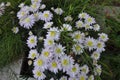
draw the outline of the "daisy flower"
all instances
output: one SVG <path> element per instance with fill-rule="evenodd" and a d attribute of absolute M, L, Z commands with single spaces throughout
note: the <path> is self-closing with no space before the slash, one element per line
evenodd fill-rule
<path fill-rule="evenodd" d="M 52 20 L 53 16 L 53 14 L 51 12 L 47 10 L 48 11 L 44 11 L 40 16 L 40 19 L 46 22 L 48 22 Z"/>
<path fill-rule="evenodd" d="M 88 78 L 88 80 L 94 80 L 94 76 L 92 75 L 91 74 Z"/>
<path fill-rule="evenodd" d="M 31 27 L 33 26 L 35 22 L 35 18 L 34 15 L 30 15 L 25 18 L 23 19 L 20 19 L 20 22 L 19 22 L 21 26 L 22 26 L 27 29 L 33 28 Z"/>
<path fill-rule="evenodd" d="M 66 76 L 62 76 L 59 80 L 67 80 L 67 77 Z"/>
<path fill-rule="evenodd" d="M 12 29 L 13 33 L 17 34 L 19 32 L 19 28 L 17 27 L 13 27 Z"/>
<path fill-rule="evenodd" d="M 35 2 L 31 4 L 30 9 L 32 12 L 35 12 L 39 9 L 40 5 L 41 4 Z"/>
<path fill-rule="evenodd" d="M 63 70 L 63 72 L 67 71 L 69 68 L 70 67 L 73 65 L 74 61 L 72 58 L 72 57 L 65 55 L 60 57 L 61 59 L 61 63 Z"/>
<path fill-rule="evenodd" d="M 40 69 L 41 70 L 45 71 L 47 69 L 48 65 L 47 64 L 47 60 L 41 56 L 37 57 L 34 61 L 34 65 L 35 67 Z"/>
<path fill-rule="evenodd" d="M 94 68 L 94 73 L 95 75 L 99 75 L 100 76 L 102 71 L 101 66 L 102 65 L 96 65 L 95 70 Z"/>
<path fill-rule="evenodd" d="M 100 58 L 100 53 L 96 51 L 95 50 L 91 56 L 92 59 L 97 60 Z"/>
<path fill-rule="evenodd" d="M 85 34 L 80 32 L 81 31 L 77 31 L 72 34 L 72 39 L 73 37 L 74 41 L 81 43 L 83 43 L 85 36 Z"/>
<path fill-rule="evenodd" d="M 86 23 L 85 25 L 84 23 L 84 27 L 86 31 L 87 30 L 93 29 L 93 26 L 90 25 Z"/>
<path fill-rule="evenodd" d="M 37 36 L 32 35 L 28 37 L 27 44 L 29 48 L 35 48 L 35 47 L 37 44 Z"/>
<path fill-rule="evenodd" d="M 49 49 L 47 48 L 43 49 L 42 48 L 41 56 L 46 59 L 49 59 L 51 56 L 52 55 Z"/>
<path fill-rule="evenodd" d="M 37 80 L 42 80 L 46 78 L 45 73 L 44 75 L 43 71 L 40 70 L 35 68 L 33 71 L 33 74 L 34 78 L 39 79 Z"/>
<path fill-rule="evenodd" d="M 80 20 L 76 22 L 76 26 L 74 27 L 77 27 L 79 30 L 79 28 L 83 28 L 84 26 L 83 27 L 84 23 Z"/>
<path fill-rule="evenodd" d="M 73 45 L 72 49 L 75 54 L 78 55 L 79 53 L 79 56 L 82 52 L 83 54 L 83 46 L 80 44 L 76 44 L 74 45 Z"/>
<path fill-rule="evenodd" d="M 30 8 L 27 6 L 23 6 L 19 12 L 17 14 L 18 19 L 22 19 L 26 18 L 29 14 L 29 12 Z"/>
<path fill-rule="evenodd" d="M 43 28 L 46 29 L 48 29 L 52 27 L 53 23 L 54 22 L 47 22 L 45 23 Z"/>
<path fill-rule="evenodd" d="M 109 39 L 107 34 L 103 33 L 99 33 L 98 36 L 99 34 L 99 40 L 104 41 L 105 42 L 109 40 L 107 39 Z"/>
<path fill-rule="evenodd" d="M 95 47 L 96 43 L 95 39 L 88 37 L 88 39 L 87 37 L 85 41 L 85 45 L 89 50 L 89 51 L 93 50 Z"/>
<path fill-rule="evenodd" d="M 31 49 L 29 52 L 28 58 L 35 59 L 38 55 L 39 54 L 36 49 Z"/>
<path fill-rule="evenodd" d="M 102 42 L 98 40 L 97 42 L 96 40 L 96 46 L 97 52 L 100 52 L 105 51 L 105 47 L 104 49 L 105 45 L 104 42 Z"/>
<path fill-rule="evenodd" d="M 55 59 L 56 60 L 52 60 L 49 64 L 49 69 L 50 71 L 55 73 L 55 74 L 59 72 L 57 71 L 61 69 L 60 61 L 59 63 L 59 61 Z"/>
<path fill-rule="evenodd" d="M 54 46 L 55 43 L 53 39 L 49 38 L 45 39 L 44 40 L 44 46 L 46 47 L 50 47 Z"/>
<path fill-rule="evenodd" d="M 41 12 L 36 12 L 32 15 L 34 15 L 35 21 L 39 21 L 40 19 L 39 14 L 40 16 Z"/>
<path fill-rule="evenodd" d="M 89 15 L 89 14 L 82 12 L 84 13 L 80 13 L 78 16 L 78 18 L 83 19 L 87 18 Z"/>
<path fill-rule="evenodd" d="M 69 24 L 63 24 L 62 29 L 61 27 L 61 31 L 72 31 L 72 26 Z"/>
<path fill-rule="evenodd" d="M 73 20 L 73 17 L 72 19 L 71 15 L 67 16 L 63 19 L 66 21 L 68 21 L 68 22 Z"/>
<path fill-rule="evenodd" d="M 69 70 L 68 68 L 67 75 L 68 73 L 71 77 L 75 77 L 78 73 L 79 75 L 80 69 L 78 64 L 74 64 L 76 65 L 72 65 L 72 68 L 71 66 Z"/>
<path fill-rule="evenodd" d="M 62 15 L 64 11 L 60 8 L 56 8 L 55 10 L 54 8 L 54 12 L 59 15 Z"/>
<path fill-rule="evenodd" d="M 47 38 L 51 38 L 55 40 L 59 40 L 60 33 L 58 29 L 59 28 L 52 27 L 54 28 L 50 28 L 47 35 L 46 34 Z"/>
<path fill-rule="evenodd" d="M 83 65 L 80 69 L 82 72 L 83 73 L 87 74 L 89 71 L 89 67 L 87 65 Z"/>
<path fill-rule="evenodd" d="M 55 47 L 54 51 L 55 55 L 59 57 L 63 55 L 64 53 L 65 55 L 64 50 L 65 52 L 65 47 L 64 47 L 60 44 L 56 44 Z"/>
<path fill-rule="evenodd" d="M 87 75 L 82 73 L 83 74 L 79 74 L 78 79 L 79 80 L 87 80 Z"/>
<path fill-rule="evenodd" d="M 85 23 L 86 23 L 90 25 L 91 24 L 95 24 L 96 22 L 95 23 L 95 18 L 94 18 L 90 16 L 86 17 L 88 18 L 85 18 Z"/>
<path fill-rule="evenodd" d="M 100 25 L 96 24 L 94 25 L 93 26 L 93 30 L 95 31 L 99 31 L 100 29 Z"/>
<path fill-rule="evenodd" d="M 33 35 L 33 32 L 31 31 L 29 31 L 28 35 L 31 36 Z"/>

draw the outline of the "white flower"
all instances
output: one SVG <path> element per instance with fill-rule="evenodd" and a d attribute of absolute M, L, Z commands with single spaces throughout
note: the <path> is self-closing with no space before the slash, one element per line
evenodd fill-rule
<path fill-rule="evenodd" d="M 83 53 L 83 46 L 82 45 L 78 43 L 78 44 L 73 45 L 72 49 L 75 54 L 77 55 Z"/>
<path fill-rule="evenodd" d="M 0 16 L 2 16 L 5 10 L 5 3 L 2 2 L 0 5 Z"/>
<path fill-rule="evenodd" d="M 61 65 L 59 61 L 55 59 L 55 60 L 50 61 L 49 66 L 48 66 L 50 71 L 55 73 L 55 74 L 59 72 L 57 71 L 61 69 Z"/>
<path fill-rule="evenodd" d="M 87 80 L 87 75 L 83 73 L 79 75 L 78 76 L 78 80 Z"/>
<path fill-rule="evenodd" d="M 95 70 L 94 68 L 94 73 L 95 75 L 99 75 L 100 76 L 102 71 L 101 66 L 102 65 L 96 65 Z"/>
<path fill-rule="evenodd" d="M 99 38 L 100 40 L 105 42 L 109 40 L 107 39 L 109 39 L 107 34 L 103 33 L 98 34 L 99 36 Z"/>
<path fill-rule="evenodd" d="M 83 65 L 80 69 L 82 72 L 83 73 L 87 74 L 89 71 L 89 67 L 87 65 Z"/>
<path fill-rule="evenodd" d="M 36 12 L 32 15 L 34 15 L 35 21 L 36 21 L 40 20 L 40 16 L 38 16 L 42 13 L 40 12 Z"/>
<path fill-rule="evenodd" d="M 91 56 L 92 59 L 97 60 L 100 58 L 100 53 L 96 51 L 94 52 L 93 53 Z"/>
<path fill-rule="evenodd" d="M 47 69 L 48 65 L 47 64 L 47 60 L 41 56 L 37 57 L 34 61 L 34 65 L 35 67 L 40 69 L 41 70 L 45 71 Z"/>
<path fill-rule="evenodd" d="M 54 80 L 54 78 L 49 79 L 52 80 Z"/>
<path fill-rule="evenodd" d="M 13 27 L 12 29 L 13 33 L 17 34 L 19 32 L 19 28 L 17 27 Z"/>
<path fill-rule="evenodd" d="M 72 34 L 72 39 L 73 37 L 74 41 L 81 43 L 83 43 L 85 36 L 85 34 L 80 32 L 81 31 L 77 31 Z"/>
<path fill-rule="evenodd" d="M 59 57 L 63 55 L 65 50 L 65 46 L 64 48 L 61 44 L 56 44 L 54 50 L 55 55 Z"/>
<path fill-rule="evenodd" d="M 45 23 L 43 28 L 46 29 L 51 28 L 51 27 L 53 24 L 53 22 L 47 22 Z"/>
<path fill-rule="evenodd" d="M 35 2 L 31 4 L 33 5 L 30 6 L 30 10 L 33 12 L 35 12 L 40 8 L 40 4 Z"/>
<path fill-rule="evenodd" d="M 46 7 L 45 3 L 44 5 L 43 3 L 40 7 L 40 9 L 45 9 Z"/>
<path fill-rule="evenodd" d="M 20 22 L 19 22 L 21 26 L 25 27 L 23 28 L 29 29 L 33 27 L 31 26 L 33 26 L 35 22 L 35 18 L 34 15 L 30 15 L 25 18 L 20 20 Z"/>
<path fill-rule="evenodd" d="M 91 74 L 88 78 L 88 80 L 94 80 L 94 76 L 92 75 Z"/>
<path fill-rule="evenodd" d="M 47 48 L 43 49 L 42 48 L 41 56 L 46 59 L 49 59 L 51 56 L 52 55 L 49 49 Z"/>
<path fill-rule="evenodd" d="M 36 67 L 33 71 L 33 75 L 36 79 L 41 80 L 45 79 L 46 77 L 44 73 L 42 72 L 44 71 L 42 71 L 37 68 L 36 70 Z"/>
<path fill-rule="evenodd" d="M 69 79 L 67 80 L 78 80 L 78 78 L 76 77 L 69 77 Z"/>
<path fill-rule="evenodd" d="M 83 28 L 84 27 L 84 23 L 80 20 L 76 22 L 76 26 L 75 27 L 79 28 Z"/>
<path fill-rule="evenodd" d="M 68 68 L 67 75 L 68 73 L 71 77 L 75 77 L 78 73 L 79 75 L 80 69 L 78 64 L 76 64 L 71 67 L 70 68 L 69 70 Z"/>
<path fill-rule="evenodd" d="M 72 21 L 74 19 L 70 16 L 72 15 L 68 16 L 67 16 L 63 19 L 66 21 Z"/>
<path fill-rule="evenodd" d="M 47 10 L 48 11 L 44 11 L 40 16 L 40 19 L 46 22 L 48 22 L 52 20 L 53 16 L 53 14 L 51 12 Z"/>
<path fill-rule="evenodd" d="M 25 9 L 27 8 L 23 7 L 17 14 L 18 19 L 23 19 L 27 17 L 29 13 L 29 11 Z"/>
<path fill-rule="evenodd" d="M 38 53 L 36 49 L 31 49 L 29 52 L 28 58 L 35 59 L 37 56 L 38 58 Z"/>
<path fill-rule="evenodd" d="M 59 80 L 67 80 L 67 77 L 66 76 L 62 76 Z"/>
<path fill-rule="evenodd" d="M 40 4 L 42 0 L 31 0 L 32 4 L 35 3 L 39 3 Z"/>
<path fill-rule="evenodd" d="M 96 24 L 95 24 L 93 28 L 93 30 L 98 31 L 100 30 L 100 25 Z"/>
<path fill-rule="evenodd" d="M 95 24 L 96 22 L 95 23 L 95 18 L 94 18 L 90 16 L 86 17 L 88 18 L 85 18 L 85 23 L 86 23 L 90 25 L 91 24 Z"/>
<path fill-rule="evenodd" d="M 84 24 L 85 30 L 89 30 L 94 28 L 92 26 L 88 24 Z"/>
<path fill-rule="evenodd" d="M 69 24 L 63 24 L 62 29 L 61 27 L 61 31 L 72 31 L 72 26 Z"/>
<path fill-rule="evenodd" d="M 89 14 L 82 12 L 84 13 L 80 13 L 78 17 L 78 18 L 83 19 L 84 17 L 84 19 L 88 17 L 89 15 Z"/>
<path fill-rule="evenodd" d="M 89 50 L 90 51 L 94 49 L 96 44 L 96 40 L 92 38 L 88 37 L 87 39 L 86 37 L 85 44 L 85 45 Z"/>
<path fill-rule="evenodd" d="M 35 48 L 35 47 L 37 44 L 37 36 L 32 35 L 28 37 L 27 44 L 29 48 Z"/>
<path fill-rule="evenodd" d="M 60 30 L 59 32 L 58 28 L 53 27 L 52 29 L 51 27 L 47 33 L 49 34 L 46 35 L 48 39 L 49 38 L 56 40 L 59 40 L 60 34 Z"/>
<path fill-rule="evenodd" d="M 98 40 L 97 42 L 96 40 L 96 46 L 97 52 L 101 52 L 106 50 L 104 48 L 105 46 L 104 42 Z"/>
<path fill-rule="evenodd" d="M 56 8 L 55 10 L 54 8 L 54 12 L 59 15 L 62 15 L 64 11 L 60 8 Z"/>
<path fill-rule="evenodd" d="M 49 38 L 50 39 L 44 39 L 44 46 L 47 47 L 52 47 L 55 43 L 53 39 Z"/>
<path fill-rule="evenodd" d="M 21 8 L 25 6 L 24 5 L 26 4 L 22 3 L 17 7 Z"/>
<path fill-rule="evenodd" d="M 60 57 L 61 59 L 61 63 L 63 70 L 63 72 L 68 71 L 69 68 L 73 65 L 74 61 L 72 58 L 72 57 L 65 55 L 64 55 Z"/>

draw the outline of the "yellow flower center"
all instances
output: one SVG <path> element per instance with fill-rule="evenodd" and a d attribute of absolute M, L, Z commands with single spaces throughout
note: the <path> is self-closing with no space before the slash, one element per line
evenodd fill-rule
<path fill-rule="evenodd" d="M 50 34 L 50 36 L 54 37 L 56 33 L 54 32 L 56 31 L 51 31 Z"/>
<path fill-rule="evenodd" d="M 84 72 L 86 72 L 86 69 L 84 68 L 81 70 Z"/>
<path fill-rule="evenodd" d="M 68 65 L 69 63 L 67 59 L 64 59 L 62 63 L 64 66 Z"/>
<path fill-rule="evenodd" d="M 47 18 L 49 17 L 49 14 L 45 13 L 47 14 L 44 14 L 44 17 Z"/>
<path fill-rule="evenodd" d="M 72 72 L 76 72 L 77 68 L 76 70 L 76 67 L 73 67 L 72 70 Z"/>
<path fill-rule="evenodd" d="M 25 20 L 26 23 L 29 23 L 30 21 L 29 17 L 28 19 L 27 17 Z"/>
<path fill-rule="evenodd" d="M 37 62 L 38 66 L 42 66 L 43 64 L 43 60 L 41 59 L 40 58 Z"/>
<path fill-rule="evenodd" d="M 55 68 L 57 67 L 57 63 L 55 62 L 56 61 L 52 62 L 52 67 Z"/>
<path fill-rule="evenodd" d="M 99 42 L 97 45 L 98 48 L 101 48 L 102 46 L 101 42 L 100 44 Z"/>
<path fill-rule="evenodd" d="M 48 45 L 52 45 L 53 43 L 52 39 L 51 41 L 50 39 L 48 42 Z"/>
<path fill-rule="evenodd" d="M 81 75 L 80 80 L 85 80 L 85 78 L 86 77 L 82 76 Z"/>
<path fill-rule="evenodd" d="M 57 54 L 61 53 L 61 49 L 60 48 L 56 48 L 56 50 L 55 50 Z"/>
<path fill-rule="evenodd" d="M 81 49 L 82 48 L 78 45 L 75 46 L 76 51 L 80 51 Z"/>
<path fill-rule="evenodd" d="M 92 41 L 88 41 L 87 44 L 88 46 L 92 47 L 93 46 L 93 42 Z"/>
<path fill-rule="evenodd" d="M 35 41 L 33 37 L 31 40 L 30 38 L 30 43 L 35 43 Z"/>
<path fill-rule="evenodd" d="M 80 34 L 76 34 L 75 36 L 75 40 L 76 38 L 77 40 L 81 38 L 81 35 Z"/>
<path fill-rule="evenodd" d="M 92 18 L 88 18 L 88 22 L 92 22 Z"/>
<path fill-rule="evenodd" d="M 39 71 L 37 71 L 36 74 L 37 76 L 41 76 L 43 74 Z"/>
<path fill-rule="evenodd" d="M 35 58 L 36 54 L 34 53 L 32 53 L 32 58 Z"/>
<path fill-rule="evenodd" d="M 44 56 L 47 57 L 49 56 L 49 52 L 45 51 L 47 52 L 44 52 Z"/>

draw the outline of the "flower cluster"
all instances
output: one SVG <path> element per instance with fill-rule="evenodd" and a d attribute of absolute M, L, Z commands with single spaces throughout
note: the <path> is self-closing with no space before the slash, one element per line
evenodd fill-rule
<path fill-rule="evenodd" d="M 63 22 L 62 25 L 58 25 L 58 27 L 55 27 L 54 24 L 57 24 L 52 21 L 54 17 L 53 13 L 54 14 L 60 16 L 66 12 L 61 9 L 62 8 L 58 8 L 54 9 L 52 6 L 51 10 L 44 10 L 45 6 L 46 8 L 45 4 L 40 3 L 43 1 L 39 0 L 31 0 L 31 4 L 32 3 L 29 7 L 24 4 L 23 3 L 18 6 L 21 8 L 17 15 L 20 25 L 27 29 L 33 28 L 35 22 L 40 21 L 44 21 L 43 27 L 41 27 L 47 31 L 47 35 L 46 33 L 45 37 L 39 36 L 34 35 L 30 30 L 29 35 L 27 42 L 27 44 L 30 49 L 29 53 L 28 58 L 33 60 L 33 67 L 34 65 L 33 73 L 35 78 L 39 80 L 42 80 L 46 78 L 47 77 L 45 73 L 46 70 L 48 70 L 52 72 L 57 75 L 58 72 L 61 71 L 67 75 L 69 76 L 64 76 L 64 75 L 58 80 L 94 80 L 94 76 L 98 75 L 100 76 L 102 71 L 101 67 L 102 66 L 97 63 L 100 58 L 100 54 L 104 51 L 105 51 L 105 43 L 108 39 L 108 38 L 107 34 L 103 33 L 98 33 L 97 38 L 92 37 L 89 35 L 89 31 L 94 31 L 96 32 L 100 30 L 100 26 L 96 23 L 95 19 L 88 14 L 84 12 L 79 14 L 78 17 L 78 19 L 74 22 L 74 26 L 70 23 L 69 22 L 73 21 L 74 17 L 73 16 L 73 19 L 71 15 L 66 16 L 63 20 L 64 20 L 64 24 Z M 75 56 L 83 56 L 83 54 L 87 55 L 93 61 L 90 65 L 86 63 L 79 63 Z M 36 45 L 40 42 L 37 40 L 43 40 L 43 44 L 44 44 L 41 50 L 42 51 L 38 51 L 38 45 Z M 50 79 L 50 80 L 54 80 L 54 77 Z M 91 67 L 92 64 L 92 69 Z M 88 55 L 87 53 L 88 51 Z"/>

